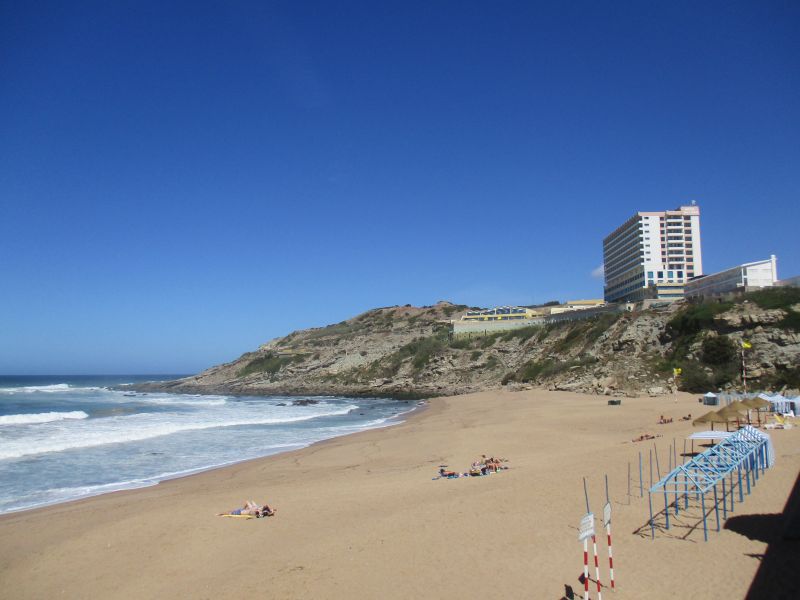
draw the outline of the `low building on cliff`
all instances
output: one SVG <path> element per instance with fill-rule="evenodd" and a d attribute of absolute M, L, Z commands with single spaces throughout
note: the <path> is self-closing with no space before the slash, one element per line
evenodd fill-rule
<path fill-rule="evenodd" d="M 773 255 L 768 259 L 744 264 L 712 274 L 695 277 L 684 285 L 684 294 L 686 298 L 693 298 L 717 296 L 735 293 L 742 293 L 775 286 L 778 282 L 777 271 L 777 256 Z"/>

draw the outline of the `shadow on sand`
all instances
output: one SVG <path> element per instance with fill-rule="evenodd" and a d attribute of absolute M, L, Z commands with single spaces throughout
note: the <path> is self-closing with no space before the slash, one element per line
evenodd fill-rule
<path fill-rule="evenodd" d="M 752 555 L 762 561 L 745 598 L 752 600 L 764 598 L 777 599 L 794 599 L 800 597 L 800 585 L 797 580 L 797 567 L 800 554 L 800 476 L 799 474 L 782 514 L 755 514 L 730 517 L 725 523 L 725 528 L 754 540 L 768 543 L 764 556 Z"/>

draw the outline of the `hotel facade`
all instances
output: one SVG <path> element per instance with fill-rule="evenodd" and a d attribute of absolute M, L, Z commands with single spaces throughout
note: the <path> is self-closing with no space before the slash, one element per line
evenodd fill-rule
<path fill-rule="evenodd" d="M 638 212 L 603 240 L 604 272 L 604 297 L 607 302 L 634 302 L 648 298 L 671 300 L 682 298 L 684 293 L 684 284 L 690 279 L 703 274 L 700 232 L 700 208 L 694 204 L 673 210 L 657 212 Z"/>

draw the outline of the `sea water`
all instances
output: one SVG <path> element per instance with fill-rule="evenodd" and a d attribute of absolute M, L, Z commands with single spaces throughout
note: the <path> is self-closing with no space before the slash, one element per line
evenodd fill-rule
<path fill-rule="evenodd" d="M 144 393 L 113 389 L 121 384 L 155 379 L 151 376 L 14 377 L 0 376 L 0 514 L 118 490 L 153 485 L 160 481 L 232 463 L 300 448 L 324 439 L 390 424 L 401 414 L 413 408 L 413 403 L 374 398 L 246 396 Z M 293 404 L 302 399 L 314 401 L 307 405 Z"/>

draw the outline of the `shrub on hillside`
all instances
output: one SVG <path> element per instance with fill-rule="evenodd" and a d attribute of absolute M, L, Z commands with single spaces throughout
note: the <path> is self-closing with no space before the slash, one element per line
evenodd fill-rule
<path fill-rule="evenodd" d="M 745 295 L 744 299 L 752 301 L 762 308 L 767 309 L 789 309 L 789 307 L 800 302 L 800 288 L 790 287 L 773 287 L 749 293 Z"/>
<path fill-rule="evenodd" d="M 728 338 L 724 336 L 715 336 L 704 339 L 702 345 L 702 362 L 708 365 L 718 366 L 729 365 L 737 359 L 737 349 L 733 342 Z"/>
<path fill-rule="evenodd" d="M 698 393 L 702 393 L 711 391 L 713 385 L 711 380 L 705 370 L 695 363 L 690 363 L 682 367 L 682 373 L 679 382 L 679 388 L 683 391 Z"/>
<path fill-rule="evenodd" d="M 790 310 L 789 310 L 787 314 L 778 324 L 780 328 L 797 332 L 800 332 L 800 313 Z"/>
<path fill-rule="evenodd" d="M 261 372 L 271 374 L 278 372 L 282 367 L 293 360 L 288 357 L 283 357 L 272 353 L 268 353 L 263 356 L 255 358 L 244 366 L 239 372 L 239 376 L 245 376 L 254 373 Z"/>
<path fill-rule="evenodd" d="M 667 323 L 666 330 L 667 334 L 673 338 L 684 336 L 693 335 L 703 330 L 712 328 L 714 321 L 714 316 L 727 311 L 733 306 L 731 302 L 703 302 L 696 304 L 692 304 L 680 312 Z"/>
<path fill-rule="evenodd" d="M 472 340 L 466 337 L 458 338 L 454 337 L 450 340 L 449 345 L 450 347 L 456 349 L 467 349 L 472 345 Z"/>

